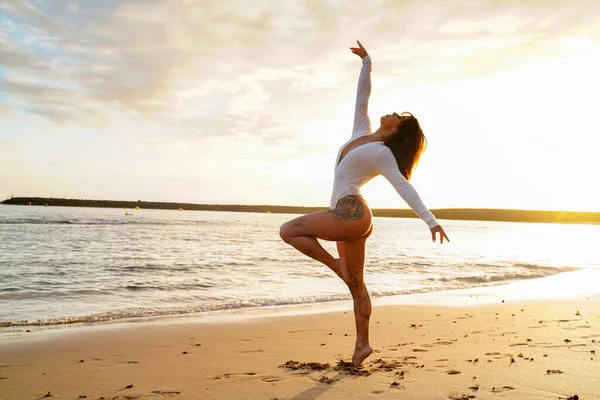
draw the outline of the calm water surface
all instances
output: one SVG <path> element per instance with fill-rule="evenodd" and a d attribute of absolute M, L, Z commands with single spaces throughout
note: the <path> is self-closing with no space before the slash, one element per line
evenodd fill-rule
<path fill-rule="evenodd" d="M 305 257 L 281 241 L 278 234 L 279 226 L 295 215 L 188 211 L 140 210 L 128 217 L 122 209 L 10 206 L 0 205 L 0 329 L 26 325 L 52 325 L 73 322 L 107 321 L 123 318 L 196 313 L 209 311 L 288 304 L 317 303 L 350 298 L 342 281 L 324 266 Z M 373 296 L 436 291 L 506 283 L 585 269 L 600 269 L 597 245 L 600 234 L 600 226 L 485 222 L 473 221 L 441 221 L 452 242 L 442 245 L 432 243 L 428 227 L 417 219 L 374 218 L 374 232 L 368 243 L 366 271 L 366 282 Z M 335 253 L 335 243 L 325 242 L 323 246 Z"/>

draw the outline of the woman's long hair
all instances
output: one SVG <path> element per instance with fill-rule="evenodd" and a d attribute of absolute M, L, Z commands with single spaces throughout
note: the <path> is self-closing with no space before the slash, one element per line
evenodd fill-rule
<path fill-rule="evenodd" d="M 400 116 L 410 116 L 410 118 L 402 121 L 393 134 L 388 137 L 383 143 L 390 148 L 396 159 L 400 171 L 405 178 L 409 180 L 415 167 L 418 163 L 420 157 L 426 147 L 427 142 L 422 130 L 417 119 L 410 113 L 404 112 Z"/>

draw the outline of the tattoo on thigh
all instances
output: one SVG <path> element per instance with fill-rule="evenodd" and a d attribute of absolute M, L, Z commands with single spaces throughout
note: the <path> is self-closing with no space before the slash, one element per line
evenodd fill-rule
<path fill-rule="evenodd" d="M 327 210 L 331 213 L 339 220 L 358 220 L 364 216 L 364 206 L 362 202 L 358 200 L 356 196 L 346 196 L 339 200 L 337 205 L 335 209 Z"/>
<path fill-rule="evenodd" d="M 297 228 L 303 226 L 305 219 L 304 215 L 303 217 L 299 217 L 295 220 L 294 221 L 292 225 L 292 228 Z"/>

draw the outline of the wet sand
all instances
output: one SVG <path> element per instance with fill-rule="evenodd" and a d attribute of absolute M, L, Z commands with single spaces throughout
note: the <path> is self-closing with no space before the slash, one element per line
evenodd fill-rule
<path fill-rule="evenodd" d="M 16 338 L 0 342 L 0 399 L 38 399 L 48 395 L 52 398 L 125 399 L 331 399 L 486 399 L 501 398 L 524 399 L 600 399 L 600 363 L 596 355 L 600 350 L 600 295 L 568 299 L 501 301 L 464 306 L 408 305 L 375 305 L 371 321 L 371 344 L 375 350 L 358 371 L 348 368 L 354 341 L 353 310 L 303 315 L 254 318 L 245 321 L 209 322 L 185 320 L 109 325 L 100 327 L 67 329 L 57 334 L 31 328 L 31 332 L 15 333 Z"/>

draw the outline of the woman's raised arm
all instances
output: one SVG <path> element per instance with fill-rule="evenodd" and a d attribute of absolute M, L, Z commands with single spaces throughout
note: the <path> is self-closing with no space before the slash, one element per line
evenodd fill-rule
<path fill-rule="evenodd" d="M 370 120 L 368 116 L 368 103 L 371 91 L 371 59 L 366 50 L 358 40 L 357 42 L 360 47 L 351 47 L 351 52 L 361 57 L 363 64 L 360 73 L 358 83 L 352 137 L 371 133 L 371 127 Z"/>

